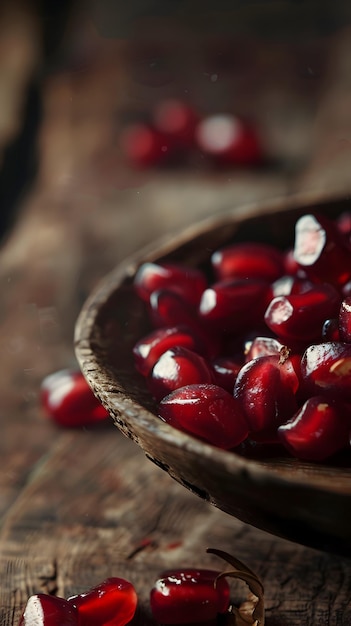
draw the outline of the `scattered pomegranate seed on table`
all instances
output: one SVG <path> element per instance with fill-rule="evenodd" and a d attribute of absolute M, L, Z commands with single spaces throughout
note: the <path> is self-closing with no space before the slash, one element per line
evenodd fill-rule
<path fill-rule="evenodd" d="M 59 426 L 75 428 L 94 425 L 107 420 L 109 414 L 93 393 L 81 371 L 77 370 L 64 369 L 51 374 L 44 378 L 41 385 L 41 403 L 44 413 L 54 422 Z"/>
<path fill-rule="evenodd" d="M 351 244 L 348 214 L 336 221 L 319 214 L 307 214 L 297 219 L 294 245 L 288 250 L 280 250 L 266 243 L 250 241 L 231 244 L 212 252 L 208 274 L 197 268 L 157 263 L 141 265 L 135 276 L 135 289 L 145 304 L 154 333 L 166 333 L 180 325 L 187 327 L 190 336 L 198 339 L 192 344 L 185 333 L 178 345 L 159 342 L 150 367 L 141 363 L 139 351 L 145 340 L 140 339 L 134 349 L 136 367 L 145 377 L 151 393 L 158 403 L 158 416 L 173 426 L 220 448 L 237 450 L 242 442 L 276 441 L 286 453 L 315 462 L 324 461 L 338 452 L 350 448 L 351 424 L 351 299 L 349 287 L 351 276 Z M 154 380 L 151 372 L 158 372 Z"/>

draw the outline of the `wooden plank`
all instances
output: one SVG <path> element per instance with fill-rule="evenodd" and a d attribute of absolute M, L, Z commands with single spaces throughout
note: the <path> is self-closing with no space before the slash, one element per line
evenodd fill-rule
<path fill-rule="evenodd" d="M 21 608 L 30 594 L 41 591 L 66 597 L 84 590 L 110 576 L 122 576 L 132 581 L 137 589 L 140 601 L 136 623 L 148 623 L 150 619 L 148 600 L 151 583 L 163 569 L 175 566 L 205 565 L 222 566 L 218 558 L 205 554 L 206 547 L 214 547 L 233 553 L 258 573 L 266 588 L 267 622 L 272 626 L 291 626 L 316 624 L 338 626 L 351 624 L 351 568 L 349 562 L 278 539 L 235 520 L 188 492 L 145 458 L 137 447 L 112 428 L 96 432 L 66 432 L 60 436 L 48 456 L 37 469 L 5 516 L 0 536 L 0 623 L 5 626 L 16 626 Z"/>

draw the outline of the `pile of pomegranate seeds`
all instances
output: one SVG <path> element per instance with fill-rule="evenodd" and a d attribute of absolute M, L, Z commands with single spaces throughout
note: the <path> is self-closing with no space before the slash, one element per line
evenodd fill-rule
<path fill-rule="evenodd" d="M 230 588 L 226 578 L 233 577 L 244 581 L 250 589 L 250 600 L 245 603 L 245 612 L 248 604 L 249 619 L 244 622 L 264 626 L 264 616 L 263 586 L 256 574 L 236 558 L 220 550 L 208 549 L 207 552 L 214 554 L 233 566 L 234 570 L 221 572 L 207 569 L 188 568 L 167 570 L 156 580 L 150 591 L 150 607 L 153 618 L 157 623 L 171 625 L 191 624 L 216 625 L 224 614 L 241 614 L 241 607 L 237 608 L 231 604 Z M 41 593 L 31 596 L 28 600 L 21 617 L 18 626 L 125 626 L 131 622 L 137 609 L 138 599 L 134 586 L 128 581 L 121 578 L 108 578 L 87 592 L 72 596 L 66 599 Z"/>
<path fill-rule="evenodd" d="M 134 167 L 143 168 L 156 167 L 168 165 L 191 164 L 193 158 L 200 156 L 204 163 L 213 167 L 221 166 L 234 167 L 253 167 L 262 163 L 264 159 L 262 146 L 256 129 L 254 125 L 232 113 L 219 113 L 202 115 L 193 107 L 178 99 L 161 100 L 145 119 L 138 120 L 125 126 L 121 133 L 120 140 L 120 148 L 125 159 Z"/>
<path fill-rule="evenodd" d="M 134 282 L 136 292 L 146 304 L 153 330 L 134 345 L 135 365 L 158 404 L 159 417 L 173 426 L 215 446 L 225 449 L 238 449 L 242 443 L 275 443 L 299 459 L 320 462 L 349 447 L 351 430 L 351 221 L 346 214 L 334 221 L 320 214 L 309 214 L 297 219 L 294 245 L 291 250 L 282 251 L 268 244 L 252 242 L 233 244 L 212 253 L 209 276 L 200 270 L 176 264 L 145 263 L 137 271 Z"/>

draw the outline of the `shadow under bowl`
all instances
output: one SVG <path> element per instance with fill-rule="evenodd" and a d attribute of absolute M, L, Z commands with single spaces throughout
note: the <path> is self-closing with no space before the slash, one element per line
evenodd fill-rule
<path fill-rule="evenodd" d="M 134 293 L 133 278 L 140 264 L 147 261 L 163 261 L 180 262 L 190 266 L 208 268 L 211 254 L 218 248 L 235 241 L 255 240 L 268 242 L 285 249 L 293 244 L 295 223 L 299 215 L 316 211 L 334 217 L 347 210 L 350 203 L 347 199 L 335 199 L 327 202 L 278 201 L 264 207 L 243 207 L 202 222 L 176 236 L 163 240 L 121 263 L 103 279 L 85 304 L 78 318 L 75 331 L 76 354 L 81 368 L 94 393 L 108 410 L 118 428 L 143 449 L 146 457 L 191 491 L 235 518 L 273 534 L 311 547 L 351 557 L 351 455 L 326 464 L 316 464 L 300 461 L 281 454 L 254 458 L 230 451 L 223 451 L 169 426 L 157 417 L 157 408 L 146 387 L 144 379 L 134 370 L 132 349 L 137 340 L 151 330 L 144 305 Z"/>

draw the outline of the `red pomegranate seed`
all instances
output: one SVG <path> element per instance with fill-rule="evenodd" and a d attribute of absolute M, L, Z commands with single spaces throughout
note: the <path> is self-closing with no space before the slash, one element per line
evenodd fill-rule
<path fill-rule="evenodd" d="M 238 400 L 246 418 L 250 432 L 269 430 L 279 425 L 291 417 L 297 409 L 296 394 L 299 384 L 298 378 L 290 359 L 271 355 L 257 358 L 244 365 L 239 373 L 234 386 L 234 397 Z"/>
<path fill-rule="evenodd" d="M 98 399 L 94 395 L 83 375 L 80 371 L 66 369 L 58 371 L 45 377 L 41 385 L 41 402 L 43 409 L 47 416 L 60 426 L 69 427 L 80 427 L 92 425 L 107 420 L 109 414 Z"/>
<path fill-rule="evenodd" d="M 309 346 L 304 353 L 301 360 L 301 371 L 305 384 L 311 395 L 321 395 L 339 399 L 347 402 L 351 402 L 351 344 L 339 342 L 325 342 Z"/>
<path fill-rule="evenodd" d="M 202 353 L 204 349 L 199 338 L 196 337 L 192 331 L 185 326 L 172 326 L 159 328 L 151 332 L 136 343 L 133 349 L 134 360 L 137 371 L 144 376 L 147 376 L 158 359 L 169 349 L 175 347 L 183 347 L 196 352 Z"/>
<path fill-rule="evenodd" d="M 68 602 L 77 609 L 79 617 L 79 626 L 124 626 L 130 622 L 134 616 L 137 605 L 137 595 L 133 585 L 129 582 L 121 578 L 108 578 L 97 586 L 84 593 L 73 596 L 68 599 Z"/>
<path fill-rule="evenodd" d="M 79 626 L 77 609 L 72 604 L 64 599 L 46 594 L 36 594 L 29 598 L 19 621 L 18 626 Z"/>
<path fill-rule="evenodd" d="M 148 378 L 148 385 L 151 392 L 156 400 L 160 400 L 174 390 L 189 384 L 202 383 L 212 383 L 214 379 L 214 375 L 210 367 L 202 356 L 186 348 L 178 346 L 167 350 L 156 362 Z"/>
<path fill-rule="evenodd" d="M 213 384 L 193 384 L 175 390 L 163 399 L 159 405 L 159 416 L 166 422 L 178 429 L 192 434 L 209 443 L 220 448 L 227 449 L 233 448 L 240 444 L 248 435 L 248 428 L 239 402 L 227 391 Z"/>
<path fill-rule="evenodd" d="M 278 356 L 282 355 L 282 350 L 288 357 L 289 353 L 288 348 L 281 343 L 276 338 L 263 336 L 254 337 L 254 341 L 248 342 L 245 352 L 245 361 L 248 362 L 256 358 L 263 356 L 274 355 Z"/>
<path fill-rule="evenodd" d="M 122 152 L 133 167 L 147 167 L 159 165 L 169 160 L 172 155 L 172 146 L 169 139 L 166 136 L 150 126 L 142 123 L 138 123 L 129 126 L 121 133 L 120 142 Z"/>
<path fill-rule="evenodd" d="M 349 343 L 351 342 L 351 295 L 342 301 L 339 314 L 338 323 L 339 332 L 341 341 Z"/>
<path fill-rule="evenodd" d="M 337 227 L 335 223 L 324 216 L 310 215 L 305 215 L 298 220 L 296 226 L 296 230 L 294 254 L 295 258 L 299 265 L 306 273 L 308 277 L 315 282 L 330 283 L 340 287 L 351 279 L 351 249 L 347 244 L 347 240 Z"/>
<path fill-rule="evenodd" d="M 339 294 L 333 286 L 328 284 L 320 284 L 302 294 L 276 297 L 271 301 L 267 309 L 264 317 L 267 325 L 278 337 L 281 341 L 289 344 L 296 342 L 313 342 L 321 339 L 322 328 L 325 319 L 333 317 L 338 314 L 341 299 Z"/>
<path fill-rule="evenodd" d="M 227 390 L 228 392 L 233 393 L 234 385 L 235 381 L 240 370 L 243 364 L 241 360 L 234 358 L 224 356 L 215 358 L 211 363 L 214 374 L 214 382 L 219 386 Z"/>
<path fill-rule="evenodd" d="M 171 138 L 176 145 L 182 148 L 192 148 L 194 143 L 195 130 L 199 117 L 193 108 L 181 101 L 176 99 L 170 99 L 161 101 L 157 104 L 153 112 L 153 120 L 155 128 L 166 136 Z"/>
<path fill-rule="evenodd" d="M 207 286 L 207 282 L 205 276 L 200 270 L 179 265 L 171 264 L 143 263 L 136 273 L 134 280 L 134 286 L 140 298 L 149 303 L 150 296 L 153 292 L 165 289 L 174 291 L 184 298 L 188 304 L 197 306 L 203 293 Z"/>
<path fill-rule="evenodd" d="M 224 165 L 246 166 L 259 164 L 263 159 L 262 147 L 255 129 L 235 116 L 224 114 L 206 116 L 199 124 L 196 130 L 196 142 L 201 151 L 206 155 L 213 158 L 217 162 Z"/>
<path fill-rule="evenodd" d="M 287 449 L 297 458 L 312 461 L 322 461 L 349 445 L 349 439 L 351 427 L 351 412 L 346 406 L 320 396 L 315 396 L 308 399 L 292 419 L 278 428 L 278 436 Z"/>
<path fill-rule="evenodd" d="M 226 247 L 216 251 L 210 259 L 218 281 L 222 281 L 227 279 L 248 278 L 256 278 L 264 280 L 268 282 L 272 282 L 279 278 L 285 271 L 283 254 L 277 249 L 267 244 L 255 243 L 240 243 Z"/>
<path fill-rule="evenodd" d="M 336 318 L 329 318 L 331 319 L 326 319 L 323 325 L 322 330 L 322 342 L 337 341 L 337 342 L 341 341 L 339 327 L 339 320 Z"/>
<path fill-rule="evenodd" d="M 209 324 L 218 332 L 233 332 L 237 334 L 248 328 L 253 327 L 258 323 L 262 325 L 263 314 L 271 297 L 270 285 L 264 281 L 257 279 L 239 279 L 228 281 L 222 281 L 214 284 L 203 292 L 199 307 L 199 315 L 200 319 Z"/>
<path fill-rule="evenodd" d="M 160 624 L 172 624 L 207 623 L 216 620 L 218 615 L 225 613 L 228 609 L 230 601 L 230 588 L 225 578 L 216 579 L 220 573 L 212 570 L 198 569 L 178 569 L 163 572 L 152 588 L 150 595 L 150 605 L 154 619 Z"/>
<path fill-rule="evenodd" d="M 314 283 L 313 283 L 305 278 L 302 278 L 298 276 L 285 275 L 273 282 L 271 286 L 273 295 L 273 297 L 295 295 L 302 294 L 309 291 L 314 287 Z"/>
<path fill-rule="evenodd" d="M 351 211 L 346 211 L 341 214 L 337 217 L 336 223 L 337 227 L 341 233 L 349 237 L 351 234 Z"/>

